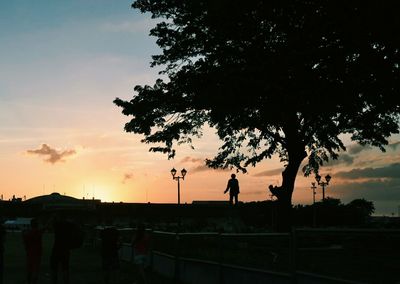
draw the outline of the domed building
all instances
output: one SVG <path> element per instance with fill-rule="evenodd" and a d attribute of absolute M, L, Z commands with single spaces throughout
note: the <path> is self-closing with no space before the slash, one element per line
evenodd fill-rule
<path fill-rule="evenodd" d="M 48 195 L 45 195 L 34 197 L 23 202 L 27 205 L 35 206 L 40 206 L 44 210 L 95 210 L 97 205 L 101 203 L 101 201 L 96 199 L 79 199 L 69 196 L 65 195 L 61 195 L 60 193 L 55 192 Z"/>

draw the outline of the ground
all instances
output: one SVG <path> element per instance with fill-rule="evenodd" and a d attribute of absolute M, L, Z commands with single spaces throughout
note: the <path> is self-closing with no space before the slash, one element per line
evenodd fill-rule
<path fill-rule="evenodd" d="M 77 284 L 95 284 L 104 283 L 101 267 L 101 261 L 99 248 L 88 246 L 83 246 L 82 248 L 71 250 L 70 275 L 71 279 L 70 283 Z M 17 232 L 9 232 L 6 237 L 5 250 L 5 262 L 4 283 L 11 284 L 22 284 L 26 283 L 26 278 L 25 253 L 21 233 Z M 40 278 L 39 281 L 40 284 L 50 284 L 49 261 L 51 248 L 53 241 L 53 234 L 45 233 L 43 240 L 43 253 Z M 132 263 L 122 262 L 118 280 L 114 283 L 121 284 L 129 284 L 133 283 L 135 279 L 135 275 Z M 168 283 L 168 280 L 163 279 L 156 275 L 152 274 L 148 276 L 151 284 L 164 283 Z"/>

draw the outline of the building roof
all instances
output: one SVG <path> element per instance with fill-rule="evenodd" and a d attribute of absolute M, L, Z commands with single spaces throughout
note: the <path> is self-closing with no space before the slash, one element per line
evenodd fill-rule
<path fill-rule="evenodd" d="M 191 202 L 193 203 L 191 204 L 197 205 L 195 204 L 206 205 L 229 205 L 229 201 L 221 200 L 195 200 Z"/>
<path fill-rule="evenodd" d="M 25 201 L 26 203 L 33 204 L 39 204 L 58 203 L 73 203 L 80 202 L 80 200 L 76 198 L 70 196 L 62 195 L 56 192 L 55 192 L 48 195 L 45 195 L 34 197 Z"/>
<path fill-rule="evenodd" d="M 95 209 L 96 204 L 101 202 L 98 200 L 90 200 L 78 199 L 70 196 L 64 195 L 55 192 L 48 195 L 39 196 L 26 200 L 25 203 L 31 205 L 35 204 L 41 205 L 43 209 L 87 209 L 91 210 Z"/>

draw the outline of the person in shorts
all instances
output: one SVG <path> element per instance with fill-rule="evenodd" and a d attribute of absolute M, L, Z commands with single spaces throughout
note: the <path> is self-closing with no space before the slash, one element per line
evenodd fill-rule
<path fill-rule="evenodd" d="M 139 224 L 137 228 L 135 236 L 133 238 L 132 243 L 134 262 L 136 268 L 140 283 L 147 283 L 145 271 L 149 264 L 149 246 L 150 240 L 149 236 L 146 232 L 144 224 Z"/>
<path fill-rule="evenodd" d="M 63 216 L 56 216 L 53 223 L 54 237 L 54 241 L 52 250 L 50 258 L 50 263 L 52 283 L 57 284 L 58 280 L 58 275 L 61 269 L 62 280 L 64 284 L 70 284 L 69 275 L 69 268 L 70 250 L 69 239 L 70 235 L 69 228 L 69 224 Z"/>
<path fill-rule="evenodd" d="M 104 273 L 104 280 L 106 284 L 116 282 L 118 277 L 117 277 L 119 266 L 119 256 L 118 252 L 119 248 L 119 233 L 117 229 L 113 226 L 109 226 L 104 228 L 101 232 L 102 249 L 101 253 L 102 257 L 102 266 Z"/>
<path fill-rule="evenodd" d="M 23 232 L 23 237 L 27 260 L 27 284 L 34 284 L 38 283 L 38 279 L 40 268 L 42 253 L 42 243 L 43 229 L 40 229 L 37 219 L 31 219 L 31 228 Z"/>

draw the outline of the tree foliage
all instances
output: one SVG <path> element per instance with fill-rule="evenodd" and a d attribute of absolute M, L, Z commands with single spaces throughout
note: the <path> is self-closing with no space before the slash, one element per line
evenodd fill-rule
<path fill-rule="evenodd" d="M 311 205 L 297 205 L 293 207 L 294 213 L 294 223 L 298 226 L 315 226 L 319 227 L 334 226 L 358 226 L 356 227 L 365 226 L 371 226 L 370 218 L 375 209 L 373 202 L 363 199 L 356 199 L 346 204 L 343 204 L 340 199 L 328 197 L 325 200 Z"/>
<path fill-rule="evenodd" d="M 168 79 L 158 79 L 153 86 L 135 86 L 136 93 L 129 102 L 118 98 L 114 101 L 131 120 L 125 126 L 125 131 L 144 134 L 143 142 L 157 144 L 149 150 L 163 152 L 174 158 L 176 143 L 191 143 L 193 136 L 202 136 L 202 128 L 206 123 L 215 128 L 223 144 L 215 157 L 206 161 L 209 167 L 234 167 L 243 171 L 248 167 L 277 154 L 285 164 L 282 188 L 287 192 L 286 197 L 290 201 L 296 174 L 302 161 L 307 157 L 309 165 L 304 168 L 305 174 L 318 171 L 319 166 L 330 158 L 336 159 L 340 151 L 345 149 L 340 134 L 349 134 L 354 141 L 379 147 L 383 150 L 389 136 L 399 131 L 400 89 L 399 65 L 400 61 L 400 21 L 393 0 L 383 3 L 379 1 L 271 1 L 253 0 L 245 1 L 219 0 L 180 1 L 174 0 L 137 0 L 132 6 L 144 13 L 149 12 L 153 18 L 163 19 L 150 32 L 163 52 L 153 56 L 152 66 L 165 66 L 161 74 Z"/>
<path fill-rule="evenodd" d="M 362 198 L 360 199 L 355 199 L 348 204 L 349 207 L 354 208 L 358 210 L 365 216 L 371 216 L 375 211 L 375 207 L 372 201 L 368 201 Z"/>

